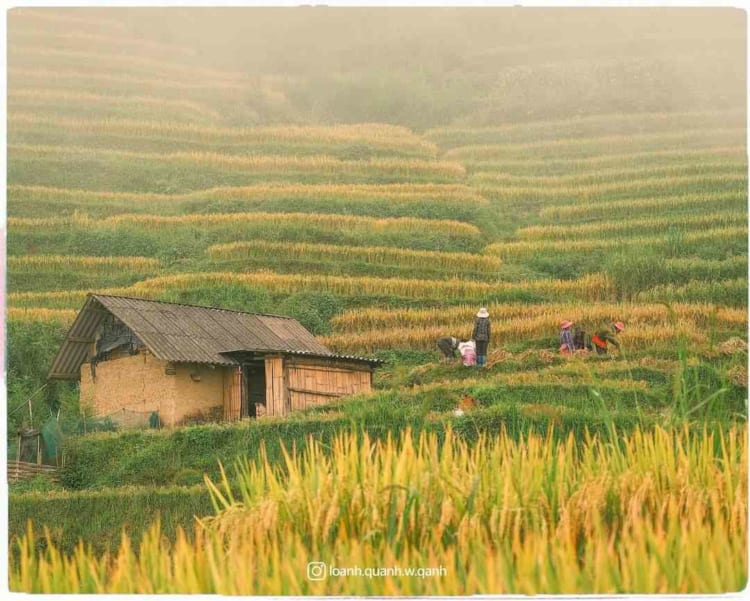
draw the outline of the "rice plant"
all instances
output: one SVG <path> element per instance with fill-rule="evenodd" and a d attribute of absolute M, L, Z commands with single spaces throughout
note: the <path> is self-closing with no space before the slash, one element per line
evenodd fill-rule
<path fill-rule="evenodd" d="M 480 172 L 469 179 L 480 191 L 495 202 L 531 202 L 557 203 L 586 201 L 592 199 L 602 202 L 612 198 L 624 198 L 633 199 L 652 196 L 661 193 L 665 198 L 703 191 L 709 193 L 724 191 L 741 191 L 747 189 L 747 170 L 733 173 L 703 174 L 672 177 L 656 177 L 624 181 L 582 185 L 575 187 L 561 187 L 539 186 L 529 187 L 509 185 L 502 180 L 487 179 Z"/>
<path fill-rule="evenodd" d="M 719 127 L 708 129 L 687 129 L 676 132 L 648 133 L 625 136 L 607 136 L 583 138 L 547 140 L 532 143 L 468 145 L 448 150 L 443 156 L 448 159 L 457 159 L 478 160 L 512 158 L 514 160 L 524 159 L 551 158 L 562 155 L 568 160 L 578 158 L 588 158 L 610 154 L 610 149 L 614 147 L 621 153 L 627 150 L 632 152 L 665 151 L 678 145 L 681 149 L 701 149 L 733 145 L 742 145 L 745 140 L 744 129 L 739 125 L 731 128 Z"/>
<path fill-rule="evenodd" d="M 407 128 L 386 124 L 368 123 L 347 125 L 321 126 L 268 126 L 248 128 L 213 127 L 192 123 L 153 121 L 131 119 L 80 119 L 58 118 L 30 113 L 12 114 L 9 122 L 12 130 L 21 127 L 90 135 L 105 139 L 110 136 L 121 138 L 125 137 L 145 141 L 153 138 L 171 141 L 173 145 L 182 142 L 205 145 L 216 144 L 242 146 L 245 154 L 249 147 L 275 142 L 289 147 L 294 144 L 331 145 L 360 144 L 392 151 L 411 150 L 428 157 L 437 155 L 437 148 L 421 139 Z M 36 88 L 14 90 L 13 95 L 23 98 L 50 97 L 87 102 L 97 99 L 96 95 L 83 94 L 79 97 L 72 94 Z"/>
<path fill-rule="evenodd" d="M 408 349 L 431 350 L 436 349 L 436 340 L 447 335 L 453 335 L 461 339 L 470 339 L 474 320 L 467 319 L 460 323 L 445 325 L 430 325 L 412 327 L 377 328 L 370 330 L 359 329 L 356 333 L 333 334 L 321 338 L 324 343 L 338 352 L 349 353 L 371 353 L 384 349 Z M 704 346 L 708 343 L 708 334 L 691 320 L 684 319 L 675 324 L 665 323 L 657 324 L 630 322 L 630 327 L 618 337 L 624 348 L 631 350 L 660 349 L 671 348 L 681 340 L 688 340 L 697 347 Z M 562 317 L 555 315 L 493 322 L 491 346 L 527 343 L 532 340 L 544 340 L 550 349 L 556 349 L 559 344 L 559 324 Z M 615 318 L 613 313 L 602 312 L 604 319 L 600 321 L 592 313 L 592 319 L 581 324 L 590 331 Z"/>
<path fill-rule="evenodd" d="M 479 301 L 506 294 L 527 293 L 564 295 L 591 301 L 606 299 L 609 294 L 609 284 L 606 278 L 597 274 L 574 280 L 537 280 L 526 282 L 502 283 L 491 283 L 452 279 L 442 281 L 411 279 L 292 274 L 281 274 L 264 271 L 250 273 L 223 272 L 169 275 L 140 281 L 131 286 L 101 290 L 99 293 L 153 298 L 166 291 L 186 290 L 198 286 L 208 286 L 235 285 L 266 289 L 273 292 L 291 294 L 306 291 L 325 291 L 344 296 L 368 296 L 440 300 L 447 298 L 458 298 Z M 83 291 L 57 291 L 53 292 L 21 292 L 8 294 L 9 305 L 15 307 L 33 307 L 70 308 L 81 305 L 87 294 Z"/>
<path fill-rule="evenodd" d="M 457 202 L 486 205 L 487 201 L 475 191 L 462 184 L 399 183 L 393 184 L 293 184 L 277 183 L 232 187 L 224 186 L 180 194 L 132 193 L 125 192 L 97 191 L 43 186 L 9 185 L 8 190 L 10 199 L 26 202 L 57 201 L 61 204 L 70 203 L 89 203 L 93 205 L 109 202 L 150 205 L 172 202 L 176 203 L 194 200 L 258 200 L 262 199 L 313 200 L 330 200 L 338 197 L 348 200 L 378 200 L 386 202 L 428 200 L 435 202 Z"/>
<path fill-rule="evenodd" d="M 669 323 L 670 313 L 665 305 L 649 303 L 614 303 L 552 302 L 543 304 L 527 303 L 492 303 L 487 305 L 492 319 L 500 322 L 516 337 L 521 336 L 526 320 L 537 320 L 530 329 L 555 336 L 560 320 L 569 319 L 581 324 L 594 324 L 615 320 L 639 327 L 644 324 L 665 325 Z M 348 310 L 332 319 L 332 325 L 336 334 L 354 333 L 365 330 L 412 328 L 416 329 L 431 326 L 442 326 L 447 332 L 470 326 L 477 311 L 477 306 L 464 304 L 449 307 L 409 308 L 396 309 L 392 308 L 367 307 Z M 697 326 L 705 327 L 713 315 L 717 325 L 740 329 L 744 329 L 747 323 L 747 314 L 745 310 L 712 304 L 692 303 L 679 303 L 672 305 L 672 310 L 678 318 L 691 321 Z"/>
<path fill-rule="evenodd" d="M 586 252 L 614 251 L 629 248 L 641 248 L 645 246 L 653 248 L 662 248 L 671 244 L 668 236 L 664 234 L 658 235 L 611 238 L 586 237 L 581 239 L 565 240 L 554 239 L 550 240 L 526 240 L 518 242 L 503 242 L 491 244 L 484 249 L 484 253 L 497 255 L 504 260 L 517 260 L 538 255 L 559 254 Z M 681 243 L 688 245 L 716 240 L 740 242 L 747 239 L 747 226 L 726 226 L 685 233 L 681 238 Z M 681 250 L 681 254 L 690 254 L 689 249 L 683 246 Z M 597 224 L 592 231 L 596 231 Z M 617 223 L 612 227 L 617 228 Z"/>
<path fill-rule="evenodd" d="M 359 261 L 374 264 L 436 268 L 452 273 L 459 278 L 463 273 L 473 271 L 485 271 L 491 274 L 500 268 L 500 259 L 468 253 L 452 253 L 432 251 L 421 251 L 383 247 L 354 247 L 338 245 L 276 242 L 257 240 L 253 241 L 214 245 L 208 248 L 207 253 L 214 260 L 238 260 L 261 257 L 271 255 L 289 260 L 327 261 L 342 262 Z"/>
<path fill-rule="evenodd" d="M 670 217 L 662 217 L 654 216 L 637 219 L 625 219 L 614 221 L 609 220 L 578 225 L 543 225 L 520 228 L 516 232 L 518 237 L 525 240 L 573 240 L 605 238 L 609 239 L 630 236 L 641 236 L 665 231 L 672 227 L 687 232 L 699 230 L 736 227 L 747 223 L 747 213 L 735 211 L 718 211 L 707 214 L 701 214 Z"/>
<path fill-rule="evenodd" d="M 726 162 L 746 162 L 747 158 L 744 143 L 737 143 L 696 149 L 644 150 L 633 149 L 629 152 L 621 150 L 607 152 L 602 149 L 602 153 L 587 157 L 552 156 L 544 158 L 517 158 L 513 157 L 503 158 L 464 158 L 463 162 L 471 171 L 482 170 L 500 172 L 518 176 L 527 175 L 549 176 L 588 173 L 600 169 L 615 169 L 681 165 L 690 162 L 716 165 Z"/>
<path fill-rule="evenodd" d="M 543 207 L 539 213 L 541 217 L 548 220 L 573 221 L 584 219 L 595 219 L 621 217 L 637 218 L 647 212 L 659 213 L 663 214 L 674 211 L 684 211 L 691 212 L 697 209 L 704 211 L 734 209 L 739 210 L 747 204 L 747 191 L 738 191 L 733 192 L 686 194 L 681 196 L 628 199 L 602 202 L 594 201 Z"/>
<path fill-rule="evenodd" d="M 37 271 L 66 270 L 82 270 L 92 273 L 120 273 L 124 270 L 129 272 L 142 273 L 152 273 L 159 270 L 160 263 L 157 259 L 145 257 L 100 257 L 49 255 L 28 255 L 24 256 L 8 256 L 7 263 L 9 271 L 21 271 L 27 273 L 33 273 Z"/>
<path fill-rule="evenodd" d="M 15 88 L 8 95 L 8 106 L 11 111 L 21 107 L 26 110 L 30 108 L 51 113 L 63 113 L 67 110 L 82 110 L 89 113 L 95 109 L 110 114 L 116 109 L 130 114 L 139 113 L 145 108 L 147 113 L 151 111 L 159 111 L 166 116 L 180 114 L 189 117 L 219 120 L 219 114 L 205 106 L 189 100 L 167 99 L 155 96 L 135 95 L 131 96 L 98 94 L 86 92 L 71 92 L 52 89 L 36 88 Z"/>
<path fill-rule="evenodd" d="M 304 594 L 454 595 L 568 593 L 717 593 L 741 590 L 747 579 L 747 429 L 735 426 L 722 433 L 691 434 L 687 429 L 636 430 L 616 441 L 591 436 L 579 443 L 572 435 L 562 441 L 530 433 L 518 440 L 502 432 L 495 436 L 482 435 L 472 446 L 448 428 L 442 443 L 436 434 L 405 434 L 379 441 L 355 432 L 336 436 L 329 451 L 312 437 L 301 451 L 288 451 L 283 468 L 270 465 L 265 455 L 238 461 L 234 477 L 208 483 L 217 515 L 204 519 L 192 540 L 180 533 L 173 544 L 161 536 L 158 522 L 135 549 L 125 535 L 119 551 L 97 556 L 82 545 L 70 556 L 50 545 L 40 552 L 31 543 L 33 531 L 14 543 L 9 565 L 10 589 L 17 592 L 137 593 Z M 308 572 L 310 561 L 326 563 L 327 579 Z M 367 578 L 364 568 L 400 568 Z M 336 568 L 355 568 L 347 577 L 337 577 Z M 421 577 L 404 573 L 406 568 L 423 568 Z"/>
<path fill-rule="evenodd" d="M 634 181 L 649 181 L 658 178 L 674 179 L 679 182 L 681 178 L 717 176 L 721 175 L 740 176 L 747 173 L 747 161 L 722 160 L 711 162 L 687 160 L 683 163 L 664 166 L 651 166 L 616 168 L 600 168 L 588 172 L 559 175 L 517 175 L 495 170 L 496 164 L 491 164 L 471 163 L 472 181 L 514 188 L 544 188 L 554 191 L 567 189 L 573 191 L 585 186 L 606 186 L 627 185 Z"/>
<path fill-rule="evenodd" d="M 695 129 L 697 124 L 707 129 L 721 127 L 726 127 L 727 123 L 744 124 L 744 113 L 740 111 L 728 113 L 724 111 L 663 112 L 661 113 L 652 112 L 577 116 L 573 119 L 549 120 L 511 124 L 494 127 L 446 127 L 434 128 L 425 132 L 425 136 L 442 147 L 450 149 L 461 146 L 500 143 L 519 143 L 552 139 L 569 138 L 585 138 L 597 135 L 631 135 L 659 131 L 669 132 L 682 129 Z"/>

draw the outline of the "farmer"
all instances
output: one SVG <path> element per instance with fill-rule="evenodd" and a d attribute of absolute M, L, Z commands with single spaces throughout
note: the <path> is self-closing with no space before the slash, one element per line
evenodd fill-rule
<path fill-rule="evenodd" d="M 443 361 L 448 363 L 451 359 L 456 358 L 456 351 L 459 345 L 459 340 L 451 336 L 441 338 L 437 341 L 437 345 L 444 355 Z"/>
<path fill-rule="evenodd" d="M 562 355 L 572 355 L 576 349 L 574 343 L 571 328 L 573 322 L 569 320 L 564 320 L 560 325 L 561 330 L 560 333 L 560 345 L 559 350 Z"/>
<path fill-rule="evenodd" d="M 582 326 L 577 325 L 574 329 L 572 338 L 575 351 L 582 351 L 587 352 L 592 350 L 592 345 L 590 337 Z"/>
<path fill-rule="evenodd" d="M 477 359 L 475 342 L 472 340 L 464 342 L 460 342 L 458 346 L 459 353 L 462 359 L 462 364 L 465 366 L 472 366 L 476 365 L 476 359 Z"/>
<path fill-rule="evenodd" d="M 598 355 L 608 354 L 608 343 L 610 343 L 619 350 L 620 345 L 616 337 L 616 335 L 624 330 L 624 324 L 620 321 L 601 327 L 591 338 L 591 341 Z"/>
<path fill-rule="evenodd" d="M 476 316 L 472 337 L 476 344 L 477 361 L 477 365 L 481 367 L 485 365 L 488 345 L 491 333 L 491 327 L 489 318 L 489 314 L 486 308 L 482 306 Z"/>

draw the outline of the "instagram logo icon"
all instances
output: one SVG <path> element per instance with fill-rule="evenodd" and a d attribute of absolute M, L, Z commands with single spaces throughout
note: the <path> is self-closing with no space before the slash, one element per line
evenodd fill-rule
<path fill-rule="evenodd" d="M 307 566 L 307 576 L 309 580 L 314 581 L 321 581 L 326 579 L 327 573 L 327 567 L 325 562 L 309 562 Z"/>

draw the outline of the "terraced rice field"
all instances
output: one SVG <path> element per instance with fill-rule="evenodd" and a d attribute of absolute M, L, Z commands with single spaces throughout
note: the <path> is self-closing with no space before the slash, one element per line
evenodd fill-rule
<path fill-rule="evenodd" d="M 133 33 L 137 27 L 104 14 L 24 9 L 12 17 L 9 56 L 7 244 L 10 403 L 20 405 L 43 381 L 47 365 L 89 291 L 294 315 L 337 353 L 375 355 L 388 360 L 371 394 L 298 417 L 306 432 L 345 430 L 355 423 L 380 433 L 418 425 L 428 431 L 454 428 L 468 441 L 487 435 L 477 448 L 456 441 L 451 468 L 440 516 L 418 511 L 389 535 L 375 533 L 378 559 L 427 559 L 434 542 L 447 563 L 470 551 L 479 563 L 468 574 L 428 586 L 404 580 L 356 590 L 363 594 L 521 592 L 717 592 L 737 589 L 745 582 L 747 483 L 714 453 L 745 463 L 746 382 L 748 169 L 744 107 L 659 105 L 655 80 L 648 80 L 656 100 L 613 110 L 606 86 L 582 85 L 580 89 L 601 91 L 588 113 L 557 99 L 522 94 L 541 72 L 555 80 L 557 67 L 573 79 L 587 73 L 586 60 L 526 65 L 522 43 L 465 55 L 475 72 L 494 72 L 497 56 L 505 60 L 502 77 L 474 99 L 461 118 L 431 114 L 429 124 L 406 125 L 382 111 L 379 119 L 312 118 L 314 107 L 298 100 L 306 77 L 197 65 L 201 49 Z M 11 585 L 20 591 L 344 593 L 344 588 L 278 584 L 287 577 L 274 554 L 268 586 L 232 579 L 217 569 L 211 552 L 178 538 L 170 562 L 157 562 L 163 543 L 154 532 L 136 561 L 128 547 L 109 559 L 36 557 L 27 540 L 12 566 Z M 286 553 L 281 537 L 293 532 L 293 565 L 302 562 L 305 536 L 369 559 L 373 549 L 344 542 L 337 499 L 326 499 L 310 524 L 298 516 L 261 515 L 273 521 L 274 553 Z M 447 335 L 468 339 L 478 307 L 487 306 L 494 324 L 487 370 L 439 365 L 435 339 Z M 626 324 L 616 357 L 563 358 L 557 353 L 560 321 L 565 318 L 591 329 L 618 319 Z M 266 498 L 245 498 L 248 507 L 223 508 L 213 524 L 221 532 L 236 523 L 244 528 L 227 544 L 256 556 L 259 502 L 284 504 L 278 482 L 263 481 Z M 531 489 L 497 490 L 465 480 L 467 466 L 500 456 L 514 479 L 526 468 L 521 448 L 532 449 L 537 462 Z M 418 463 L 447 471 L 430 437 L 383 447 L 384 465 L 406 470 L 388 486 L 403 486 Z M 199 485 L 203 471 L 186 460 L 173 473 L 160 464 L 162 482 L 122 470 L 106 482 L 125 505 L 131 485 Z M 530 511 L 528 536 L 511 500 L 525 490 L 548 503 L 551 522 Z M 617 77 L 641 66 L 637 53 L 631 62 L 603 57 L 590 77 Z M 171 576 L 189 564 L 213 571 L 181 587 Z M 588 428 L 606 438 L 617 428 L 628 430 L 625 448 L 589 437 Z M 340 439 L 337 460 L 358 465 L 356 443 Z M 300 476 L 288 489 L 304 495 L 313 472 L 299 463 Z M 442 531 L 419 538 L 407 533 L 437 520 Z M 616 42 L 581 42 L 619 57 Z M 582 486 L 573 497 L 559 498 L 563 480 Z M 674 69 L 691 69 L 686 59 L 663 50 Z M 727 443 L 700 427 L 732 429 Z M 531 569 L 537 553 L 548 553 L 543 573 Z M 590 490 L 608 513 L 595 512 L 584 493 Z M 563 443 L 535 437 L 557 427 Z M 279 440 L 306 445 L 303 435 L 286 432 Z M 523 439 L 496 438 L 501 423 Z M 617 466 L 617 483 L 604 485 L 609 466 Z M 473 403 L 462 417 L 452 411 L 468 398 Z M 248 468 L 247 481 L 254 484 L 264 468 Z M 605 541 L 616 530 L 617 560 Z M 395 516 L 405 509 L 396 500 L 384 514 Z M 494 549 L 485 566 L 480 541 Z M 634 507 L 645 498 L 644 518 L 637 520 Z M 227 542 L 211 529 L 206 544 Z M 553 457 L 578 456 L 575 468 Z M 57 580 L 50 574 L 59 569 L 75 576 Z M 494 497 L 502 498 L 502 514 L 494 513 Z M 680 532 L 698 546 L 680 546 Z M 582 531 L 590 544 L 575 551 Z M 323 103 L 325 84 L 311 96 Z M 493 526 L 480 537 L 482 519 Z"/>

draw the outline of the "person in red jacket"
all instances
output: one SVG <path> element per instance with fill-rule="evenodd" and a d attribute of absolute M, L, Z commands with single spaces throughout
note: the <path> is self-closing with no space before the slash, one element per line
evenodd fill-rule
<path fill-rule="evenodd" d="M 591 340 L 592 344 L 598 355 L 608 354 L 608 344 L 611 344 L 619 350 L 620 346 L 619 342 L 616 337 L 616 335 L 624 330 L 624 324 L 620 321 L 619 321 L 600 328 L 596 333 L 592 335 Z"/>

